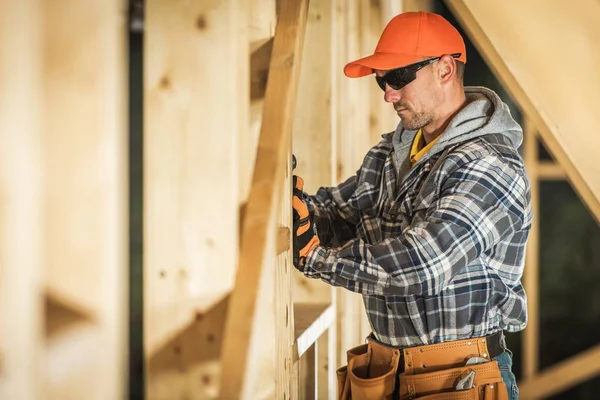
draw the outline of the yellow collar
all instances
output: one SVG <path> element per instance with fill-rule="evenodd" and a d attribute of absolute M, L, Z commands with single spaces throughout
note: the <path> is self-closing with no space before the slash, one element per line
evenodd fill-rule
<path fill-rule="evenodd" d="M 424 137 L 422 133 L 422 129 L 419 129 L 416 134 L 411 148 L 410 155 L 410 161 L 412 166 L 424 156 L 434 145 L 441 135 L 437 137 L 425 146 L 425 141 Z"/>

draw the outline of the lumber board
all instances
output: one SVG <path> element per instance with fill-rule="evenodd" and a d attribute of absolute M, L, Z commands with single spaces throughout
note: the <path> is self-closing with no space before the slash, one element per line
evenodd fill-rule
<path fill-rule="evenodd" d="M 540 208 L 540 199 L 539 188 L 540 184 L 539 173 L 539 159 L 537 137 L 537 133 L 531 120 L 525 116 L 524 125 L 524 159 L 528 176 L 530 180 L 532 210 L 534 217 L 528 239 L 524 273 L 523 277 L 525 288 L 527 294 L 528 322 L 523 335 L 523 372 L 526 380 L 532 377 L 537 373 L 539 362 L 539 338 L 540 318 L 539 285 L 540 281 L 539 276 L 540 233 L 538 216 Z"/>
<path fill-rule="evenodd" d="M 370 146 L 371 141 L 369 125 L 370 109 L 370 89 L 374 82 L 369 79 L 348 79 L 342 73 L 344 65 L 350 61 L 372 53 L 374 47 L 364 48 L 365 42 L 361 38 L 360 8 L 358 2 L 346 2 L 342 0 L 332 1 L 332 24 L 335 33 L 332 37 L 332 48 L 336 49 L 333 63 L 332 94 L 332 122 L 335 170 L 334 169 L 335 183 L 341 182 L 355 174 Z M 346 364 L 345 355 L 347 350 L 361 343 L 363 339 L 360 332 L 361 308 L 362 299 L 360 295 L 338 287 L 335 292 L 337 330 L 337 366 Z"/>
<path fill-rule="evenodd" d="M 286 162 L 289 156 L 289 140 L 291 133 L 291 123 L 295 106 L 300 63 L 302 58 L 302 49 L 308 4 L 308 0 L 296 1 L 289 0 L 284 2 L 279 15 L 275 33 L 263 114 L 263 118 L 255 167 L 243 227 L 239 265 L 229 308 L 225 330 L 222 363 L 222 367 L 228 374 L 227 381 L 222 381 L 220 393 L 221 398 L 239 398 L 244 392 L 245 385 L 249 384 L 246 374 L 252 369 L 249 356 L 253 351 L 252 346 L 265 338 L 251 336 L 257 312 L 257 303 L 259 284 L 265 262 L 273 253 L 266 253 L 268 231 L 274 232 L 275 217 L 273 213 L 281 194 Z M 286 321 L 276 321 L 280 324 Z"/>
<path fill-rule="evenodd" d="M 211 346 L 222 343 L 225 317 L 223 302 L 233 287 L 239 248 L 240 176 L 239 153 L 248 149 L 239 148 L 240 139 L 248 133 L 249 70 L 247 2 L 240 0 L 205 1 L 167 0 L 148 0 L 146 4 L 146 29 L 144 44 L 144 325 L 146 375 L 146 391 L 149 399 L 208 399 L 217 397 L 221 378 L 219 355 Z"/>
<path fill-rule="evenodd" d="M 42 252 L 43 242 L 39 224 L 43 214 L 42 103 L 42 41 L 41 33 L 42 11 L 40 1 L 36 0 L 0 1 L 0 399 L 38 400 L 43 397 L 43 380 L 40 366 L 43 362 L 43 270 L 44 260 Z"/>
<path fill-rule="evenodd" d="M 312 0 L 309 5 L 298 93 L 293 129 L 292 148 L 298 164 L 293 173 L 303 178 L 305 193 L 314 194 L 322 186 L 332 186 L 334 182 L 334 153 L 332 138 L 332 111 L 331 107 L 332 85 L 332 59 L 334 55 L 331 39 L 333 33 L 331 23 L 332 8 L 330 0 Z M 293 290 L 294 302 L 313 302 L 318 303 L 331 302 L 332 288 L 320 280 L 308 279 L 301 272 L 293 271 Z"/>
<path fill-rule="evenodd" d="M 595 111 L 600 101 L 600 75 L 597 71 L 600 58 L 597 48 L 597 42 L 600 35 L 600 3 L 594 0 L 580 0 L 577 4 L 559 3 L 549 6 L 545 0 L 535 0 L 524 2 L 516 0 L 493 0 L 489 1 L 467 0 L 446 0 L 447 4 L 471 38 L 477 49 L 523 111 L 533 122 L 546 146 L 564 170 L 567 177 L 595 219 L 600 222 L 600 168 L 597 162 L 596 149 L 600 147 L 600 136 L 587 133 L 600 131 L 600 114 Z M 577 79 L 563 72 L 573 69 L 573 60 L 577 60 Z M 556 57 L 556 50 L 560 48 L 560 57 Z M 564 99 L 570 99 L 566 107 Z"/>
<path fill-rule="evenodd" d="M 519 383 L 520 398 L 532 400 L 547 398 L 577 385 L 582 382 L 600 375 L 600 344 L 589 349 L 551 367 L 544 369 L 535 376 Z"/>
<path fill-rule="evenodd" d="M 294 308 L 295 322 L 296 350 L 295 358 L 298 359 L 321 337 L 334 322 L 336 308 L 327 303 L 295 303 Z"/>
<path fill-rule="evenodd" d="M 48 374 L 44 399 L 84 398 L 89 399 L 114 399 L 126 397 L 127 290 L 128 274 L 127 241 L 127 165 L 126 20 L 123 15 L 125 2 L 121 0 L 85 3 L 75 0 L 53 1 L 47 0 L 42 3 L 44 102 L 44 214 L 42 220 L 46 289 L 63 300 L 62 304 L 75 310 L 87 310 L 95 319 L 80 318 L 82 329 L 77 332 L 67 329 L 48 337 L 46 366 Z M 50 307 L 45 315 L 50 327 L 54 318 L 63 318 L 63 314 Z M 81 354 L 85 354 L 85 363 L 81 362 Z"/>

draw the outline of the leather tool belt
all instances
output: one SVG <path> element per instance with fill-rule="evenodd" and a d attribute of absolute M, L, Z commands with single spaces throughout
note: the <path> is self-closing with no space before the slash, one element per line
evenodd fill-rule
<path fill-rule="evenodd" d="M 387 346 L 371 337 L 367 338 L 367 344 L 355 347 L 347 351 L 347 365 L 337 369 L 338 400 L 363 400 L 370 399 L 403 400 L 407 399 L 434 400 L 508 400 L 507 388 L 503 382 L 497 362 L 491 359 L 502 353 L 505 349 L 503 331 L 488 336 L 400 349 Z"/>

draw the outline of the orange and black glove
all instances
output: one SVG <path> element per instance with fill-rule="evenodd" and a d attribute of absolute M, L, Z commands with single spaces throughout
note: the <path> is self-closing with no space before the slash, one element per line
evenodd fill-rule
<path fill-rule="evenodd" d="M 303 269 L 306 259 L 306 257 L 311 250 L 320 243 L 319 239 L 316 233 L 313 220 L 313 215 L 310 213 L 306 204 L 303 200 L 303 179 L 294 175 L 293 178 L 293 195 L 292 199 L 293 215 L 293 260 L 294 266 L 298 269 Z"/>

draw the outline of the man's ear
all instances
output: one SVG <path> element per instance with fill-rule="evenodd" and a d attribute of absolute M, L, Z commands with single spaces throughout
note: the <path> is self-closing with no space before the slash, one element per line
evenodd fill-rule
<path fill-rule="evenodd" d="M 455 76 L 456 72 L 456 63 L 454 59 L 448 55 L 444 55 L 438 62 L 438 76 L 440 83 L 445 84 L 453 80 Z"/>

